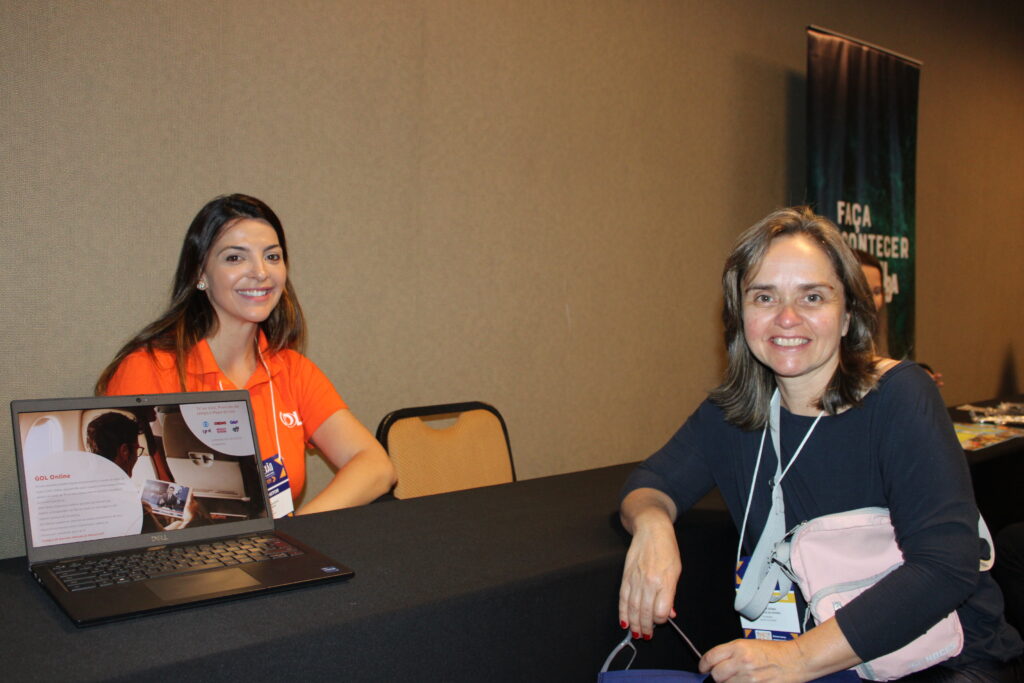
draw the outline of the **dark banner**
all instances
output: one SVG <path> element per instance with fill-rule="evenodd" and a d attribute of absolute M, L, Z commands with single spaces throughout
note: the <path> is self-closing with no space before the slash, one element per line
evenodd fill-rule
<path fill-rule="evenodd" d="M 881 262 L 886 293 L 883 350 L 896 359 L 914 355 L 915 283 L 915 187 L 918 89 L 921 63 L 858 41 L 813 27 L 808 29 L 808 199 L 818 212 L 836 222 L 851 246 L 873 255 Z"/>

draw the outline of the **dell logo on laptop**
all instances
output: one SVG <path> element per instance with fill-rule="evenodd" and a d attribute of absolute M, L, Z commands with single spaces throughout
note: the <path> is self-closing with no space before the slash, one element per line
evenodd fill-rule
<path fill-rule="evenodd" d="M 154 534 L 150 536 L 150 541 L 156 543 L 161 542 L 165 542 L 169 540 L 167 534 Z"/>

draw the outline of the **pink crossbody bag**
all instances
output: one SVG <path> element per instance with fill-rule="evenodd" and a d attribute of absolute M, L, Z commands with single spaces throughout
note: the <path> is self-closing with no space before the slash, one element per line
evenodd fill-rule
<path fill-rule="evenodd" d="M 796 583 L 808 605 L 803 627 L 805 633 L 812 617 L 816 625 L 834 616 L 837 611 L 904 563 L 887 508 L 871 507 L 825 515 L 800 524 L 786 533 L 781 486 L 774 486 L 768 520 L 755 549 L 745 578 L 737 593 L 735 609 L 749 619 L 757 619 L 773 597 L 788 592 L 792 583 Z M 860 677 L 878 681 L 894 680 L 929 667 L 958 655 L 963 649 L 964 635 L 958 614 L 953 611 L 922 635 L 902 648 L 854 667 Z M 980 569 L 985 572 L 995 563 L 994 544 L 984 519 L 978 516 L 979 537 L 987 542 L 990 556 L 980 561 Z M 773 397 L 769 427 L 778 453 L 778 392 Z M 774 482 L 780 482 L 785 473 L 778 464 Z"/>
<path fill-rule="evenodd" d="M 817 625 L 832 617 L 839 609 L 904 563 L 904 559 L 897 545 L 888 510 L 880 507 L 871 507 L 823 516 L 795 526 L 791 534 L 788 570 L 808 604 L 805 620 L 811 616 Z M 964 636 L 959 617 L 954 610 L 921 636 L 899 649 L 855 667 L 859 677 L 886 682 L 929 667 L 959 654 L 963 648 Z M 989 532 L 981 519 L 982 537 Z M 982 567 L 991 566 L 991 557 Z"/>

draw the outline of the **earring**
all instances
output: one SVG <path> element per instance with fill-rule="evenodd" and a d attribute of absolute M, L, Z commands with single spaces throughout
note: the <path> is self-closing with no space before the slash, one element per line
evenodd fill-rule
<path fill-rule="evenodd" d="M 207 288 L 207 283 L 203 280 L 201 280 L 197 283 L 196 288 L 200 291 L 205 291 Z"/>

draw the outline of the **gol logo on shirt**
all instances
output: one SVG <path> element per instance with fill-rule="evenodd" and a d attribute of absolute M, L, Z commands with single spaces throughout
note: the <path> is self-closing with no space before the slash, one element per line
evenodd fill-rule
<path fill-rule="evenodd" d="M 302 425 L 302 422 L 297 411 L 293 411 L 291 412 L 280 412 L 279 415 L 281 421 L 286 427 L 291 428 Z"/>

